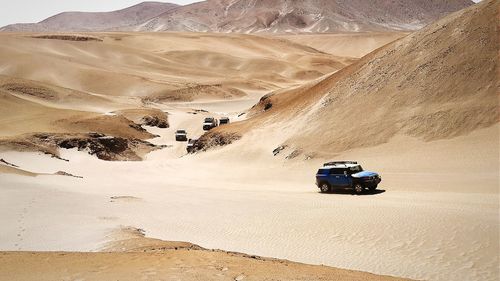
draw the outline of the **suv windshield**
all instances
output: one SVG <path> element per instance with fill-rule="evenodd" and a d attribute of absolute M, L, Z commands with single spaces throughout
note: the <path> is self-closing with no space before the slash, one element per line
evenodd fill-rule
<path fill-rule="evenodd" d="M 180 134 L 184 134 L 187 132 L 184 130 L 178 130 L 177 133 Z"/>
<path fill-rule="evenodd" d="M 364 171 L 363 170 L 361 166 L 359 165 L 352 167 L 349 168 L 349 172 L 350 174 L 354 174 L 360 172 Z"/>
<path fill-rule="evenodd" d="M 213 122 L 214 119 L 212 118 L 205 118 L 205 121 L 204 122 L 208 123 Z"/>

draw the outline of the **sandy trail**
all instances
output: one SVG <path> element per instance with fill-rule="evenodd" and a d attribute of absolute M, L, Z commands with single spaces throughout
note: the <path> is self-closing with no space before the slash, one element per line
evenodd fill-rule
<path fill-rule="evenodd" d="M 29 171 L 41 173 L 51 173 L 60 170 L 83 176 L 83 179 L 55 176 L 25 177 L 0 173 L 0 219 L 5 226 L 0 243 L 1 250 L 66 251 L 95 251 L 103 246 L 107 232 L 124 224 L 145 229 L 148 236 L 171 241 L 187 241 L 209 248 L 215 248 L 363 271 L 418 279 L 437 280 L 496 280 L 498 276 L 498 193 L 492 188 L 480 188 L 474 193 L 460 185 L 455 192 L 452 185 L 440 186 L 443 174 L 424 171 L 411 176 L 411 185 L 404 185 L 408 170 L 395 168 L 391 160 L 397 159 L 399 143 L 346 153 L 346 158 L 364 155 L 370 168 L 381 169 L 384 180 L 379 193 L 361 196 L 346 194 L 319 194 L 314 184 L 314 173 L 320 161 L 287 164 L 272 157 L 272 153 L 250 151 L 240 155 L 233 152 L 255 142 L 250 136 L 227 148 L 198 155 L 185 155 L 185 143 L 175 142 L 173 132 L 179 128 L 187 129 L 190 134 L 201 134 L 201 122 L 205 114 L 190 114 L 184 109 L 168 108 L 171 128 L 151 130 L 162 137 L 153 140 L 159 144 L 168 144 L 172 147 L 150 153 L 145 162 L 107 162 L 98 160 L 83 152 L 63 150 L 61 155 L 67 162 L 32 153 L 2 152 L 1 157 Z M 414 150 L 414 156 L 425 153 L 428 157 L 440 148 L 439 143 Z M 441 144 L 449 147 L 465 141 L 451 139 Z M 498 177 L 488 174 L 492 183 L 498 182 Z M 113 200 L 113 197 L 132 198 L 136 200 Z M 476 136 L 463 137 L 474 141 Z"/>

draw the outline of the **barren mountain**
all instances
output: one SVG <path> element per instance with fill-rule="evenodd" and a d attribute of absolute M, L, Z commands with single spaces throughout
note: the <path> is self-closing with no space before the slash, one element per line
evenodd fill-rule
<path fill-rule="evenodd" d="M 359 61 L 324 79 L 293 89 L 266 96 L 249 112 L 254 116 L 245 122 L 216 130 L 204 138 L 208 139 L 211 135 L 242 134 L 250 130 L 268 128 L 267 133 L 272 128 L 281 133 L 275 138 L 300 155 L 335 154 L 349 149 L 379 145 L 387 142 L 397 135 L 411 136 L 424 141 L 447 139 L 468 134 L 475 130 L 490 127 L 498 123 L 498 50 L 497 25 L 499 0 L 490 0 L 453 14 L 425 28 L 376 51 L 364 57 Z M 498 132 L 491 138 L 498 138 Z"/>
<path fill-rule="evenodd" d="M 277 1 L 255 0 L 250 1 L 242 0 L 210 0 L 185 6 L 169 11 L 140 25 L 136 30 L 149 31 L 181 30 L 196 31 L 227 32 L 329 32 L 352 31 L 395 30 L 412 30 L 420 28 L 451 12 L 459 10 L 473 3 L 468 0 L 436 1 L 431 0 L 405 1 L 400 0 L 394 1 L 379 0 L 375 1 L 317 0 L 281 0 Z"/>
<path fill-rule="evenodd" d="M 118 11 L 106 12 L 64 12 L 53 16 L 38 23 L 18 24 L 13 24 L 0 28 L 0 31 L 13 32 L 46 32 L 89 31 L 98 31 L 110 29 L 115 27 L 119 27 L 139 24 L 151 18 L 159 15 L 179 6 L 175 4 L 155 2 L 144 2 Z"/>
<path fill-rule="evenodd" d="M 106 13 L 81 13 L 73 12 L 59 14 L 36 24 L 17 24 L 4 27 L 0 31 L 58 32 L 63 31 L 100 31 L 104 30 L 125 31 L 183 31 L 206 32 L 236 32 L 249 33 L 266 32 L 275 33 L 294 32 L 346 32 L 394 30 L 414 30 L 419 29 L 445 15 L 473 4 L 471 0 L 423 0 L 413 1 L 397 0 L 393 1 L 381 0 L 372 1 L 356 0 L 278 0 L 274 1 L 262 0 L 209 0 L 178 7 L 172 4 L 144 3 L 123 10 Z"/>

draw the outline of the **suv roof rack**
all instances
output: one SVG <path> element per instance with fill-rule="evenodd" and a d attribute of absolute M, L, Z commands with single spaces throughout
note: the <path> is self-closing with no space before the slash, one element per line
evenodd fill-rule
<path fill-rule="evenodd" d="M 323 164 L 324 168 L 326 166 L 331 166 L 345 164 L 358 164 L 358 162 L 356 161 L 333 161 L 329 162 Z"/>

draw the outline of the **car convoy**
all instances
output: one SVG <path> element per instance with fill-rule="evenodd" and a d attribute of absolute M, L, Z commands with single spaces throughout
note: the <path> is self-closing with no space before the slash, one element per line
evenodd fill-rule
<path fill-rule="evenodd" d="M 332 162 L 324 163 L 323 167 L 319 169 L 316 175 L 316 184 L 322 193 L 324 193 L 340 189 L 352 189 L 357 194 L 361 194 L 367 189 L 371 191 L 375 190 L 381 181 L 381 176 L 377 173 L 369 171 L 364 171 L 362 167 L 355 161 L 334 161 Z"/>
<path fill-rule="evenodd" d="M 231 120 L 227 117 L 223 117 L 219 119 L 219 120 L 213 117 L 206 117 L 204 120 L 202 127 L 204 131 L 208 131 L 212 129 L 222 125 L 229 124 Z M 186 148 L 187 152 L 190 153 L 194 150 L 194 147 L 197 140 L 195 139 L 188 139 L 186 130 L 185 130 L 180 129 L 175 132 L 175 140 L 180 142 L 184 142 L 186 141 L 188 142 Z"/>

